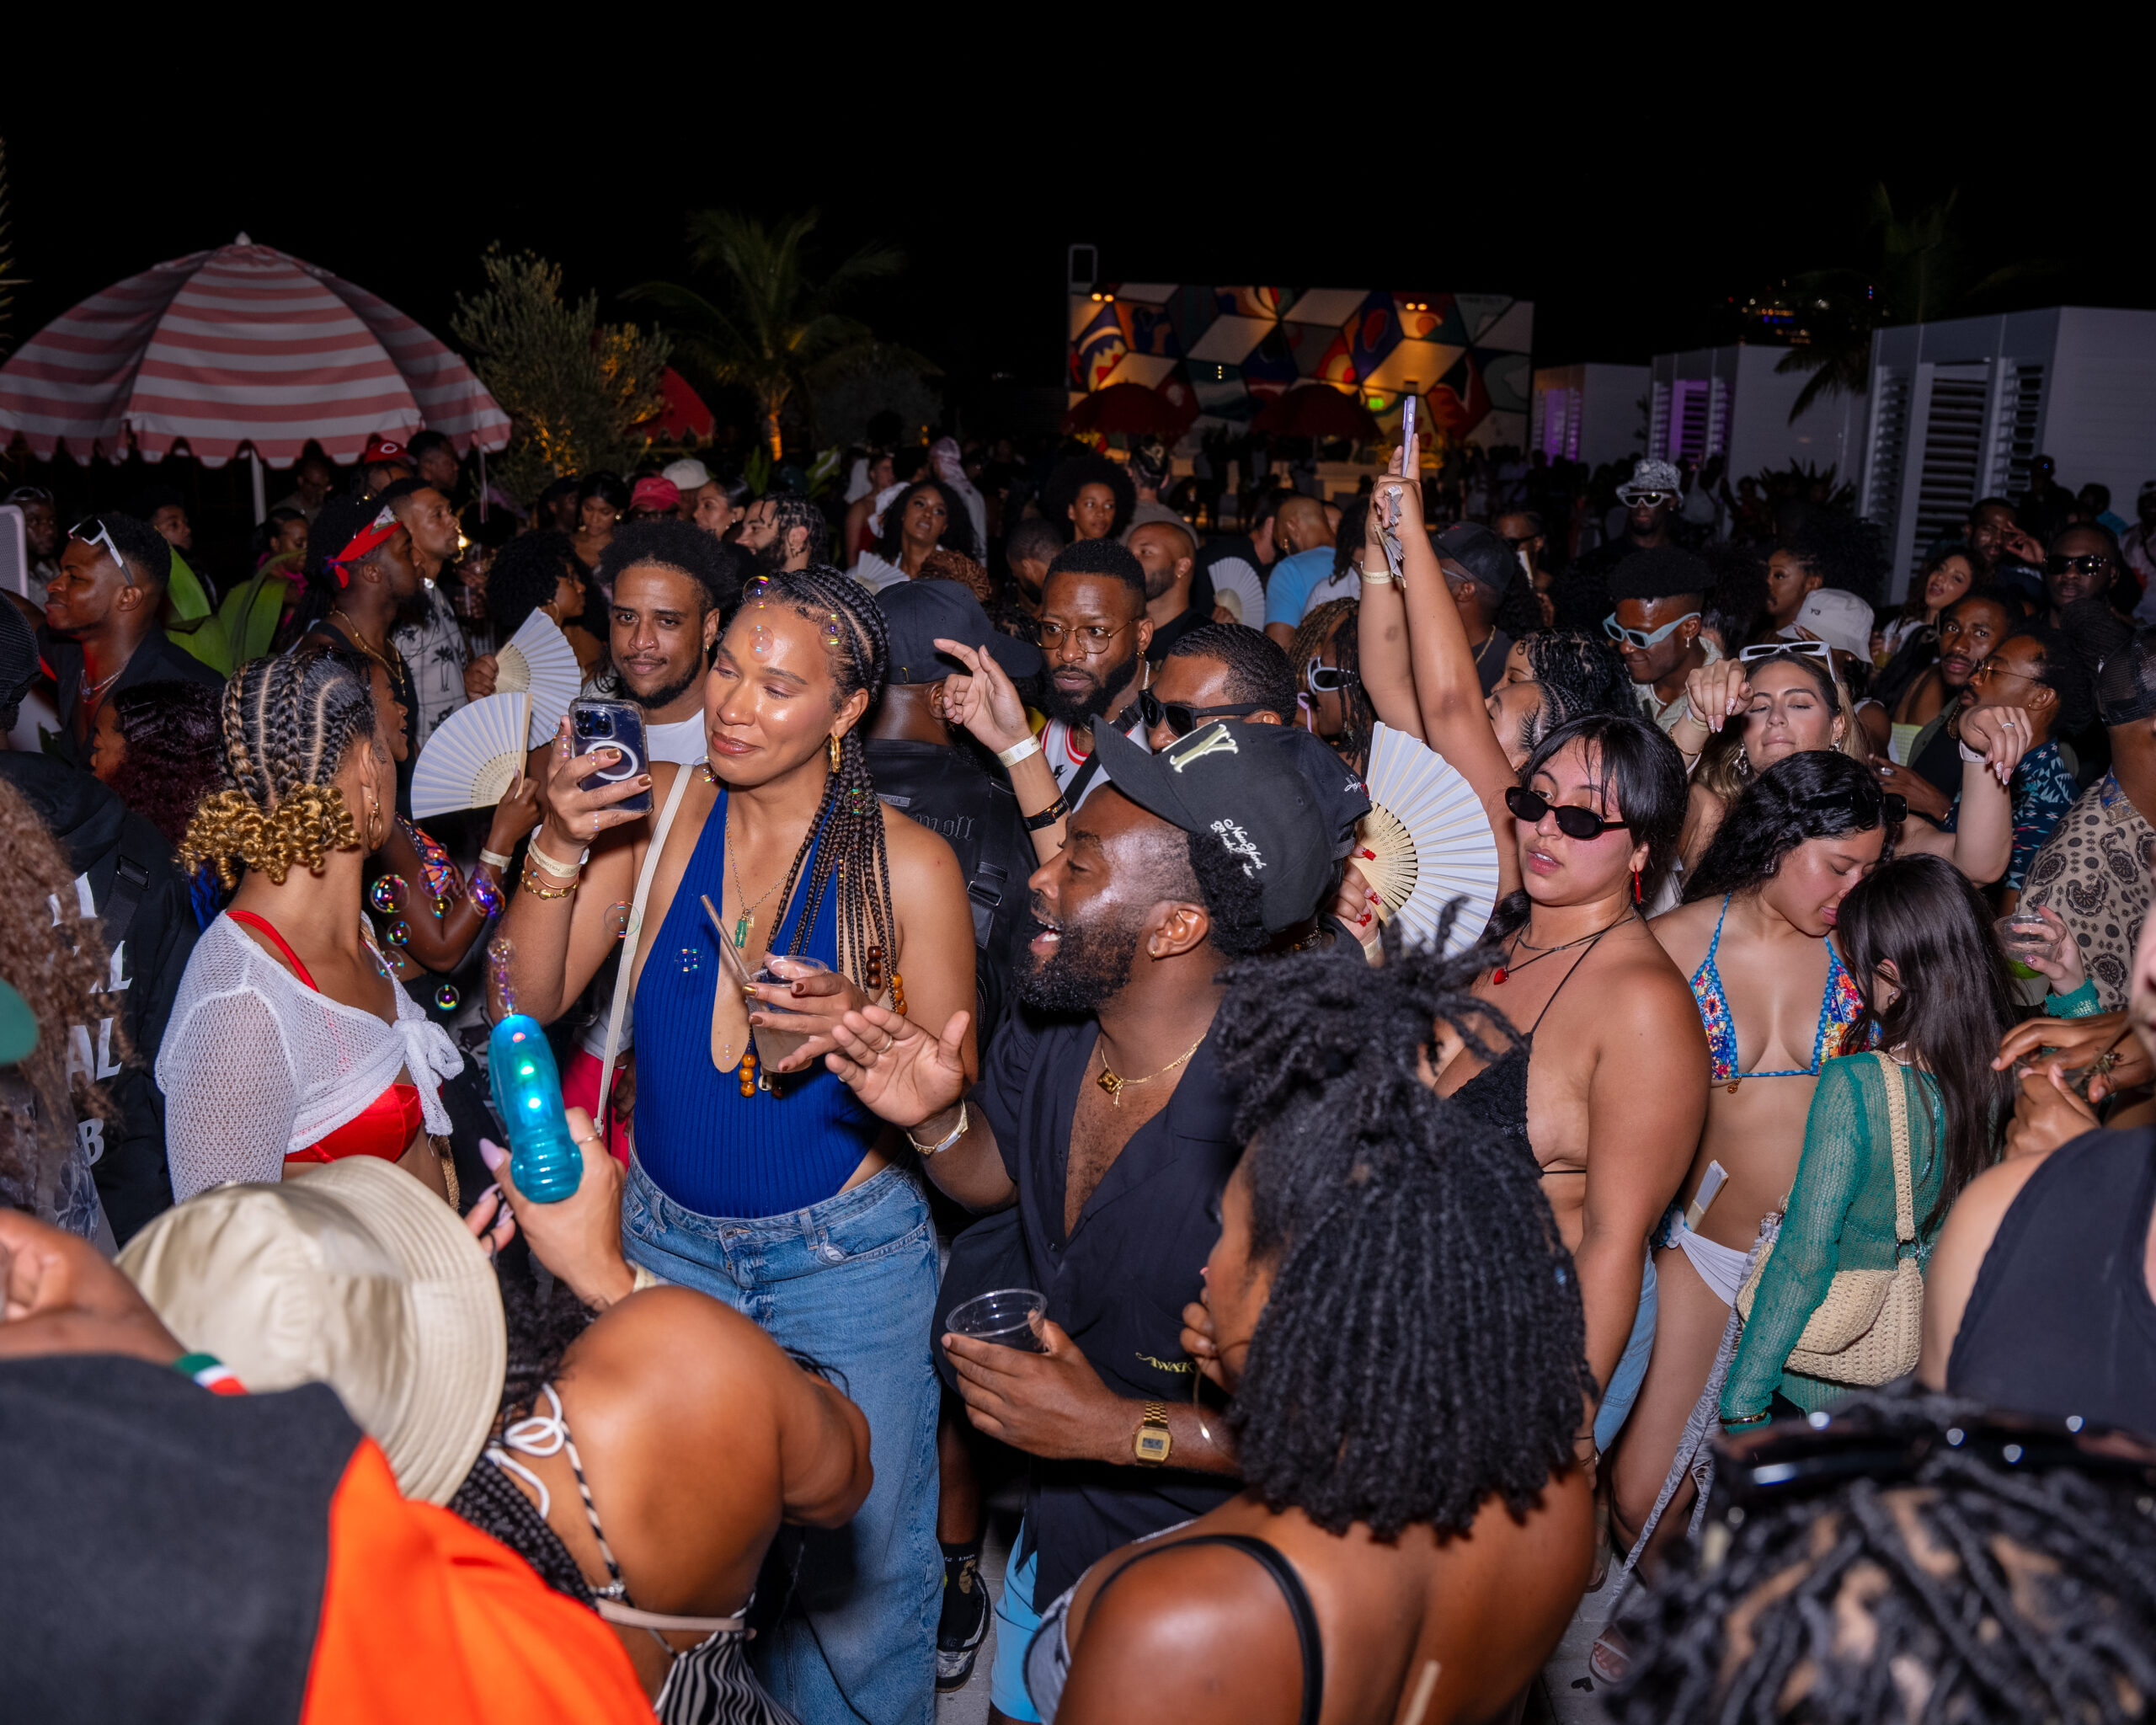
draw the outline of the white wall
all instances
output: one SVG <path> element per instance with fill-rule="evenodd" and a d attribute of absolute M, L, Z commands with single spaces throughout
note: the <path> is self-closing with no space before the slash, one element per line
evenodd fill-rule
<path fill-rule="evenodd" d="M 1713 393 L 1710 435 L 1703 453 L 1725 453 L 1730 482 L 1769 467 L 1785 467 L 1793 460 L 1823 471 L 1833 467 L 1838 484 L 1854 478 L 1865 421 L 1862 399 L 1833 396 L 1816 403 L 1793 425 L 1789 413 L 1810 378 L 1807 373 L 1780 374 L 1775 369 L 1789 349 L 1741 344 L 1654 356 L 1652 367 L 1649 452 L 1667 458 L 1677 443 L 1673 403 L 1680 385 L 1705 383 Z"/>
<path fill-rule="evenodd" d="M 2092 480 L 2110 487 L 2113 512 L 2132 521 L 2136 495 L 2141 484 L 2156 477 L 2156 312 L 2068 307 L 2059 312 L 2057 342 L 2040 438 L 2041 451 L 2054 457 L 2059 482 L 2074 490 Z"/>
<path fill-rule="evenodd" d="M 1648 366 L 1599 363 L 1540 368 L 1534 374 L 1535 444 L 1555 454 L 1577 451 L 1572 457 L 1594 467 L 1609 462 L 1630 462 L 1645 452 L 1646 422 L 1645 403 L 1652 375 Z M 1552 417 L 1577 416 L 1577 435 L 1568 430 L 1561 443 L 1544 430 Z"/>

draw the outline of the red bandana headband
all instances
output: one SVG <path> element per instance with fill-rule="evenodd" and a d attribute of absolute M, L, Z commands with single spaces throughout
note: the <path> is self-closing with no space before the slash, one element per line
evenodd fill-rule
<path fill-rule="evenodd" d="M 350 578 L 348 564 L 361 560 L 393 535 L 400 525 L 392 507 L 385 504 L 371 524 L 354 537 L 340 553 L 328 561 L 335 571 L 339 588 L 349 585 Z"/>

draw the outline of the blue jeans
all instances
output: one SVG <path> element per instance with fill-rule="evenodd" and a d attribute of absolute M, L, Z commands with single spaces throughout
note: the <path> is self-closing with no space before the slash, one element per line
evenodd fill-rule
<path fill-rule="evenodd" d="M 862 1409 L 869 1424 L 874 1482 L 864 1506 L 843 1529 L 808 1531 L 792 1610 L 753 1648 L 758 1671 L 774 1696 L 809 1725 L 867 1719 L 875 1725 L 933 1725 L 936 1636 L 943 1570 L 935 1535 L 938 1484 L 935 1440 L 940 1386 L 928 1351 L 937 1279 L 935 1242 L 926 1199 L 903 1172 L 888 1168 L 854 1188 L 803 1210 L 763 1219 L 708 1218 L 675 1204 L 632 1162 L 622 1199 L 624 1255 L 667 1281 L 706 1292 L 754 1320 L 780 1343 L 814 1359 Z"/>
<path fill-rule="evenodd" d="M 1658 1303 L 1657 1274 L 1651 1252 L 1645 1260 L 1641 1295 L 1634 1324 L 1601 1401 L 1594 1423 L 1593 1436 L 1598 1452 L 1606 1451 L 1621 1430 L 1642 1386 L 1652 1354 Z"/>

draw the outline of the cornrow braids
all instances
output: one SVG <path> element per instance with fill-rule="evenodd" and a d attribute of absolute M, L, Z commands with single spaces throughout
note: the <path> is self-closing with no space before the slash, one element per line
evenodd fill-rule
<path fill-rule="evenodd" d="M 1448 1023 L 1486 1059 L 1518 1037 L 1470 988 L 1493 954 L 1486 947 L 1444 956 L 1455 905 L 1433 946 L 1410 953 L 1390 931 L 1383 968 L 1326 952 L 1246 962 L 1233 967 L 1213 1032 L 1247 1148 L 1238 1174 L 1250 1182 L 1252 1258 L 1273 1265 L 1272 1288 L 1230 1411 L 1244 1479 L 1276 1511 L 1292 1505 L 1336 1535 L 1362 1520 L 1382 1540 L 1415 1525 L 1461 1532 L 1494 1493 L 1523 1514 L 1551 1477 L 1571 1466 L 1583 1401 L 1594 1386 L 1585 1360 L 1583 1312 L 1572 1264 L 1532 1161 L 1476 1129 L 1454 1103 L 1435 1094 L 1418 1064 L 1435 1061 L 1435 1025 Z"/>
<path fill-rule="evenodd" d="M 836 951 L 840 967 L 873 1000 L 893 985 L 895 1007 L 903 1013 L 903 997 L 896 985 L 896 929 L 883 812 L 867 763 L 862 726 L 855 725 L 841 741 L 838 767 L 830 774 L 821 802 L 778 897 L 781 907 L 790 905 L 805 863 L 809 864 L 806 901 L 787 953 L 792 957 L 805 952 L 825 891 L 835 873 L 838 877 Z M 889 660 L 889 633 L 883 612 L 866 588 L 828 564 L 760 576 L 744 590 L 744 606 L 782 605 L 819 627 L 832 664 L 834 710 L 858 691 L 866 691 L 872 710 L 884 689 Z"/>
<path fill-rule="evenodd" d="M 1819 1445 L 1817 1489 L 1769 1490 L 1745 1503 L 1721 1502 L 1698 1544 L 1673 1548 L 1663 1573 L 1629 1596 L 1618 1616 L 1632 1652 L 1627 1675 L 1604 1696 L 1609 1716 L 1628 1725 L 1761 1725 L 1791 1720 L 1845 1725 L 1890 1718 L 1981 1722 L 2143 1719 L 2156 1680 L 2156 1476 L 2143 1441 L 2100 1439 L 2094 1426 L 2073 1437 L 2064 1422 L 1999 1415 L 1958 1398 L 1892 1390 L 1845 1399 L 1816 1437 L 1780 1439 Z"/>
<path fill-rule="evenodd" d="M 331 851 L 359 847 L 360 838 L 334 779 L 354 741 L 375 734 L 376 718 L 370 683 L 335 649 L 307 646 L 290 654 L 253 660 L 227 683 L 221 718 L 226 784 L 202 799 L 179 846 L 180 861 L 193 873 L 211 867 L 228 891 L 237 884 L 237 864 L 260 869 L 280 884 L 294 866 L 312 872 Z"/>

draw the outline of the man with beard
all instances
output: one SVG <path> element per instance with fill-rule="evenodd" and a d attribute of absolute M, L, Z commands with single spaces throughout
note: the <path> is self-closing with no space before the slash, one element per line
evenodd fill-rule
<path fill-rule="evenodd" d="M 755 499 L 746 510 L 736 542 L 755 560 L 752 575 L 797 571 L 829 561 L 830 528 L 819 508 L 812 500 L 790 494 L 774 494 Z"/>
<path fill-rule="evenodd" d="M 1065 847 L 1030 879 L 1038 933 L 1019 978 L 1020 1002 L 969 1092 L 963 1062 L 963 1017 L 937 1036 L 879 1007 L 846 1014 L 830 1064 L 863 1104 L 908 1132 L 937 1185 L 974 1211 L 1016 1210 L 961 1236 L 938 1311 L 990 1287 L 1028 1286 L 1047 1295 L 1038 1354 L 946 1333 L 940 1343 L 974 1425 L 1033 1457 L 1022 1524 L 1001 1600 L 990 1717 L 1033 1719 L 1020 1663 L 1044 1605 L 1111 1549 L 1205 1512 L 1235 1492 L 1233 1438 L 1219 1411 L 1194 1404 L 1179 1314 L 1199 1294 L 1199 1271 L 1219 1232 L 1219 1196 L 1241 1151 L 1208 1035 L 1222 995 L 1221 971 L 1308 921 L 1331 882 L 1331 840 L 1286 728 L 1212 724 L 1160 756 L 1103 733 L 1109 790 L 1070 819 Z"/>
<path fill-rule="evenodd" d="M 613 599 L 608 611 L 611 670 L 600 677 L 592 692 L 605 698 L 625 700 L 639 709 L 644 721 L 648 760 L 694 766 L 707 758 L 703 686 L 712 645 L 741 598 L 743 558 L 692 524 L 675 519 L 632 523 L 618 529 L 603 554 L 598 579 L 612 586 Z M 599 1092 L 612 996 L 609 972 L 594 991 L 595 1012 L 562 1078 L 565 1106 L 584 1108 L 595 1121 L 606 1119 Z M 625 1150 L 628 1108 L 624 1083 L 633 1019 L 625 1008 L 614 1087 L 617 1105 L 607 1128 L 610 1143 Z M 547 745 L 533 752 L 529 769 L 536 775 L 544 771 Z"/>
<path fill-rule="evenodd" d="M 173 555 L 167 539 L 137 518 L 115 513 L 90 516 L 70 531 L 45 593 L 45 627 L 37 632 L 40 656 L 56 685 L 56 705 L 62 726 L 57 749 L 72 765 L 86 766 L 97 709 L 119 688 L 174 677 L 221 686 L 223 676 L 173 643 L 157 621 Z"/>
<path fill-rule="evenodd" d="M 454 566 L 462 534 L 447 494 L 429 483 L 414 477 L 391 483 L 378 496 L 410 533 L 413 557 L 421 579 L 419 589 L 400 609 L 392 638 L 410 671 L 417 701 L 414 720 L 417 745 L 423 745 L 437 727 L 465 702 L 492 690 L 489 678 L 481 688 L 470 675 L 470 650 L 460 623 L 440 585 L 444 571 Z"/>
<path fill-rule="evenodd" d="M 1643 457 L 1636 462 L 1631 478 L 1616 488 L 1616 496 L 1627 510 L 1625 531 L 1618 538 L 1578 558 L 1552 584 L 1555 628 L 1593 634 L 1600 630 L 1611 609 L 1608 579 L 1620 564 L 1637 552 L 1674 546 L 1671 522 L 1679 508 L 1682 479 L 1676 467 L 1667 461 Z"/>
<path fill-rule="evenodd" d="M 1201 610 L 1192 600 L 1196 561 L 1195 537 L 1179 517 L 1172 521 L 1158 518 L 1132 527 L 1126 542 L 1144 570 L 1147 617 L 1153 628 L 1145 657 L 1156 667 L 1181 638 L 1211 621 L 1209 604 Z"/>
<path fill-rule="evenodd" d="M 1152 637 L 1145 568 L 1131 551 L 1111 538 L 1077 541 L 1056 555 L 1044 584 L 1038 638 L 1049 672 L 1043 699 L 1049 720 L 1039 742 L 1060 802 L 1077 809 L 1102 781 L 1093 757 L 1095 726 L 1100 719 L 1142 741 L 1145 724 L 1135 700 L 1145 681 L 1145 658 Z M 1014 785 L 1025 802 L 1027 788 L 1014 776 Z M 1029 820 L 1045 811 L 1028 810 Z"/>
<path fill-rule="evenodd" d="M 1936 788 L 1942 798 L 1952 798 L 1962 782 L 1956 718 L 1967 703 L 1962 699 L 1977 669 L 2023 622 L 2020 607 L 2009 594 L 1995 588 L 1980 587 L 1971 590 L 1940 616 L 1940 661 L 1926 676 L 1935 676 L 1941 688 L 1939 713 L 1912 740 L 1904 757 L 1909 769 Z M 1910 772 L 1887 771 L 1890 762 L 1877 765 L 1885 788 L 1908 797 Z M 1923 813 L 1921 793 L 1912 807 Z"/>

